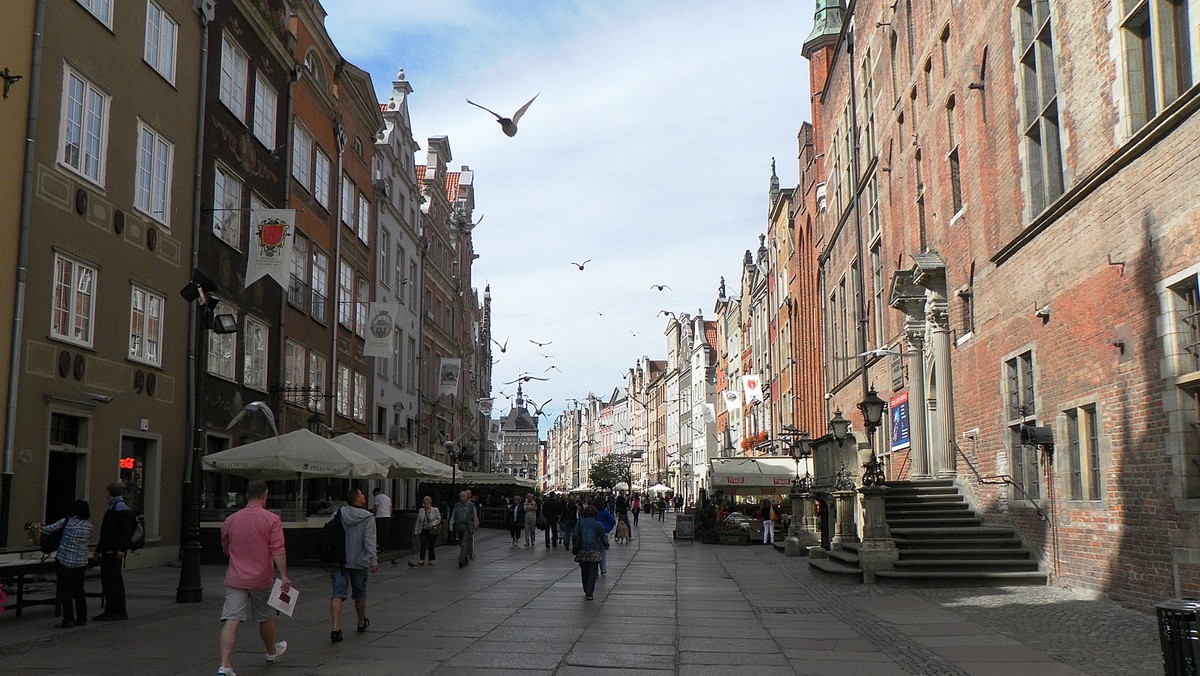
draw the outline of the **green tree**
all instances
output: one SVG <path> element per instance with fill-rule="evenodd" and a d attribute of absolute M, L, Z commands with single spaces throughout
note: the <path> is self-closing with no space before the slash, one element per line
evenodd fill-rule
<path fill-rule="evenodd" d="M 632 486 L 632 459 L 629 453 L 610 453 L 602 457 L 593 464 L 590 473 L 591 482 L 595 487 L 612 489 L 619 483 L 623 482 Z"/>

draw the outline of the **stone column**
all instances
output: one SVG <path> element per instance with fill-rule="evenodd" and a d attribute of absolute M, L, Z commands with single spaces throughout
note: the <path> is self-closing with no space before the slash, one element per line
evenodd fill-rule
<path fill-rule="evenodd" d="M 856 543 L 860 541 L 857 531 L 856 516 L 856 502 L 857 492 L 852 488 L 844 490 L 836 490 L 831 493 L 836 500 L 836 519 L 834 535 L 831 540 L 831 547 L 836 550 L 841 550 L 844 543 Z"/>
<path fill-rule="evenodd" d="M 909 380 L 909 394 L 908 398 L 910 434 L 911 477 L 918 479 L 930 477 L 929 460 L 929 449 L 927 443 L 925 389 L 925 366 L 924 339 L 925 327 L 923 321 L 915 322 L 911 316 L 906 324 L 908 351 L 907 357 Z"/>
<path fill-rule="evenodd" d="M 785 555 L 790 557 L 801 556 L 805 554 L 810 546 L 819 546 L 821 541 L 820 537 L 818 520 L 815 514 L 812 492 L 803 489 L 798 491 L 794 490 L 790 495 L 792 506 L 792 519 L 788 536 L 785 542 Z"/>
<path fill-rule="evenodd" d="M 864 582 L 871 583 L 875 582 L 875 570 L 892 570 L 899 556 L 894 540 L 891 536 L 886 520 L 884 496 L 889 489 L 885 486 L 865 486 L 857 490 L 861 494 L 864 513 L 863 541 L 859 549 L 859 562 L 864 574 Z"/>
<path fill-rule="evenodd" d="M 947 301 L 943 295 L 933 292 L 927 300 L 927 317 L 931 328 L 935 369 L 935 381 L 938 398 L 937 404 L 938 416 L 941 423 L 938 436 L 934 441 L 934 448 L 937 455 L 937 476 L 955 476 L 956 459 L 952 443 L 955 436 L 953 397 L 953 383 L 951 363 L 952 352 Z"/>

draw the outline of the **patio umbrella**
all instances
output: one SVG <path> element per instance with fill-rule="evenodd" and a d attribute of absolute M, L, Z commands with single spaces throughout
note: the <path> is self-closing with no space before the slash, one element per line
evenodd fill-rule
<path fill-rule="evenodd" d="M 614 490 L 620 491 L 624 491 L 629 490 L 630 487 L 628 483 L 623 481 L 618 483 L 614 486 Z"/>
<path fill-rule="evenodd" d="M 660 483 L 654 485 L 647 489 L 647 492 L 652 493 L 660 493 L 667 492 L 673 490 L 668 486 Z"/>
<path fill-rule="evenodd" d="M 389 468 L 341 444 L 313 433 L 305 428 L 279 436 L 253 442 L 201 457 L 202 465 L 206 470 L 224 472 L 246 477 L 272 480 L 311 477 L 380 478 L 387 476 Z"/>
<path fill-rule="evenodd" d="M 349 448 L 387 467 L 389 478 L 416 478 L 420 479 L 449 478 L 453 470 L 450 466 L 406 449 L 396 448 L 386 444 L 351 433 L 347 433 L 334 438 L 333 441 Z"/>

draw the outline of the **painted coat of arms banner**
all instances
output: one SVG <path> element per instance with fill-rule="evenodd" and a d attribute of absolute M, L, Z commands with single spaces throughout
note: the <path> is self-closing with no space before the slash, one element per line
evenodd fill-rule
<path fill-rule="evenodd" d="M 461 370 L 461 358 L 442 358 L 438 372 L 438 392 L 439 396 L 446 395 L 457 395 L 458 393 Z"/>
<path fill-rule="evenodd" d="M 721 393 L 722 400 L 725 404 L 727 411 L 730 411 L 741 408 L 741 401 L 739 393 L 735 390 L 726 390 Z"/>
<path fill-rule="evenodd" d="M 759 375 L 746 375 L 741 377 L 745 395 L 745 401 L 747 405 L 756 402 L 763 402 L 763 393 L 761 387 L 761 381 Z"/>
<path fill-rule="evenodd" d="M 257 209 L 251 211 L 249 241 L 245 282 L 246 288 L 265 275 L 271 277 L 283 288 L 287 288 L 292 262 L 295 225 L 295 210 L 287 209 Z"/>
<path fill-rule="evenodd" d="M 392 355 L 396 319 L 399 313 L 399 303 L 370 302 L 368 306 L 368 320 L 365 335 L 364 356 L 381 357 L 386 358 Z"/>

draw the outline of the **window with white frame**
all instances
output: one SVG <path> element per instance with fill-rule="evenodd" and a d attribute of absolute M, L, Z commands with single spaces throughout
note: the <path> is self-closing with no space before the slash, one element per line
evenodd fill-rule
<path fill-rule="evenodd" d="M 266 391 L 269 330 L 267 324 L 251 317 L 247 316 L 245 322 L 243 383 L 246 387 L 262 391 Z"/>
<path fill-rule="evenodd" d="M 342 222 L 351 227 L 354 227 L 356 220 L 354 209 L 355 205 L 354 197 L 356 193 L 356 187 L 354 183 L 348 175 L 343 175 L 341 184 L 340 217 Z"/>
<path fill-rule="evenodd" d="M 406 362 L 408 373 L 408 387 L 410 391 L 415 391 L 417 386 L 417 372 L 415 368 L 415 364 L 417 356 L 417 347 L 415 338 L 410 337 L 408 340 L 408 348 L 406 356 Z"/>
<path fill-rule="evenodd" d="M 884 262 L 882 254 L 882 245 L 880 239 L 876 239 L 871 245 L 870 252 L 870 259 L 872 275 L 872 310 L 874 329 L 874 342 L 876 348 L 884 348 L 886 340 L 885 324 L 886 292 L 886 282 L 884 272 Z"/>
<path fill-rule="evenodd" d="M 208 331 L 208 341 L 209 345 L 207 370 L 210 374 L 231 381 L 236 381 L 237 341 L 237 333 L 220 334 L 212 331 Z M 236 316 L 236 310 L 219 305 L 214 311 L 217 314 L 232 314 Z"/>
<path fill-rule="evenodd" d="M 52 337 L 81 345 L 91 347 L 93 339 L 93 321 L 95 306 L 95 289 L 97 270 L 93 267 L 61 254 L 55 254 L 55 266 L 51 332 Z"/>
<path fill-rule="evenodd" d="M 222 35 L 222 45 L 219 90 L 219 100 L 243 123 L 246 119 L 246 103 L 248 75 L 248 59 L 244 51 L 230 39 L 229 34 Z"/>
<path fill-rule="evenodd" d="M 328 322 L 328 289 L 329 259 L 328 255 L 314 244 L 312 248 L 311 287 L 311 317 L 324 324 Z"/>
<path fill-rule="evenodd" d="M 391 236 L 389 231 L 381 228 L 379 246 L 380 257 L 379 266 L 379 281 L 385 288 L 390 286 L 391 278 Z"/>
<path fill-rule="evenodd" d="M 1024 497 L 1033 500 L 1041 498 L 1040 466 L 1038 460 L 1038 446 L 1021 444 L 1021 426 L 1036 424 L 1036 407 L 1033 352 L 1027 351 L 1005 361 L 1003 372 L 1006 401 L 1005 414 L 1011 471 L 1014 482 L 1025 494 L 1016 493 L 1014 497 L 1020 499 Z"/>
<path fill-rule="evenodd" d="M 106 26 L 112 28 L 112 0 L 77 0 L 78 3 L 85 8 Z"/>
<path fill-rule="evenodd" d="M 415 307 L 417 295 L 417 288 L 421 280 L 416 278 L 417 266 L 416 260 L 412 258 L 409 259 L 408 278 L 410 297 L 410 304 Z"/>
<path fill-rule="evenodd" d="M 298 234 L 293 239 L 293 253 L 289 278 L 288 295 L 288 302 L 298 308 L 304 309 L 306 300 L 308 255 L 309 239 Z"/>
<path fill-rule="evenodd" d="M 269 150 L 274 151 L 276 144 L 276 134 L 278 99 L 278 95 L 262 75 L 257 73 L 255 87 L 253 131 L 254 136 Z"/>
<path fill-rule="evenodd" d="M 329 208 L 331 171 L 331 162 L 329 157 L 319 148 L 317 148 L 313 172 L 313 186 L 312 191 L 315 199 L 323 206 Z"/>
<path fill-rule="evenodd" d="M 216 165 L 214 172 L 213 218 L 213 234 L 237 250 L 241 252 L 242 192 L 242 182 L 228 169 L 221 165 Z"/>
<path fill-rule="evenodd" d="M 397 327 L 393 333 L 392 360 L 394 367 L 393 381 L 396 387 L 403 387 L 404 382 L 403 378 L 404 374 L 403 353 L 404 336 L 402 331 Z"/>
<path fill-rule="evenodd" d="M 339 260 L 337 311 L 338 322 L 348 328 L 353 329 L 354 313 L 354 274 L 352 266 L 346 260 Z"/>
<path fill-rule="evenodd" d="M 403 304 L 405 300 L 405 290 L 404 286 L 407 280 L 405 272 L 406 258 L 406 253 L 403 247 L 398 243 L 395 250 L 396 258 L 396 267 L 394 268 L 395 282 L 395 288 L 396 296 Z"/>
<path fill-rule="evenodd" d="M 60 137 L 59 162 L 98 185 L 104 186 L 107 146 L 108 116 L 111 99 L 109 95 L 70 66 L 65 65 Z"/>
<path fill-rule="evenodd" d="M 1097 501 L 1103 499 L 1102 469 L 1100 465 L 1099 438 L 1095 404 L 1066 410 L 1067 452 L 1069 475 L 1069 492 L 1071 500 L 1081 500 Z"/>
<path fill-rule="evenodd" d="M 305 393 L 301 390 L 304 388 L 307 368 L 306 350 L 303 344 L 289 339 L 286 344 L 284 384 L 285 390 L 285 401 L 301 407 L 307 403 Z"/>
<path fill-rule="evenodd" d="M 871 51 L 867 49 L 861 66 L 862 78 L 862 98 L 861 102 L 862 108 L 861 136 L 862 150 L 867 161 L 877 156 L 877 149 L 875 127 L 875 104 L 873 75 L 874 67 Z"/>
<path fill-rule="evenodd" d="M 156 221 L 165 225 L 169 222 L 170 196 L 174 147 L 166 138 L 143 122 L 139 124 L 139 143 L 136 179 L 135 205 L 137 209 Z"/>
<path fill-rule="evenodd" d="M 312 173 L 313 141 L 311 134 L 300 124 L 296 124 L 293 134 L 292 174 L 296 181 L 307 190 L 311 191 Z"/>
<path fill-rule="evenodd" d="M 1157 324 L 1162 328 L 1165 355 L 1162 371 L 1167 384 L 1163 399 L 1168 421 L 1167 446 L 1174 456 L 1174 475 L 1179 479 L 1180 493 L 1177 497 L 1194 500 L 1200 498 L 1200 263 L 1174 275 L 1157 286 L 1162 311 Z"/>
<path fill-rule="evenodd" d="M 336 401 L 336 413 L 341 416 L 346 417 L 351 417 L 352 397 L 351 391 L 352 387 L 352 373 L 350 368 L 343 364 L 339 364 L 337 369 L 335 397 Z"/>
<path fill-rule="evenodd" d="M 315 411 L 327 412 L 326 403 L 327 397 L 323 396 L 327 393 L 327 389 L 328 367 L 326 357 L 310 350 L 309 357 L 309 375 L 308 385 L 312 393 L 309 403 L 309 408 Z"/>
<path fill-rule="evenodd" d="M 956 98 L 952 95 L 947 99 L 946 108 L 948 139 L 950 150 L 948 154 L 949 175 L 951 183 L 952 215 L 956 215 L 962 211 L 963 199 L 959 147 L 957 136 L 956 113 Z"/>
<path fill-rule="evenodd" d="M 1045 0 L 1019 0 L 1017 4 L 1019 27 L 1020 70 L 1019 77 L 1022 143 L 1029 218 L 1038 215 L 1064 192 L 1064 185 L 1060 141 L 1060 133 L 1053 37 L 1051 27 L 1050 3 Z"/>
<path fill-rule="evenodd" d="M 174 84 L 177 41 L 178 37 L 178 25 L 167 12 L 154 1 L 150 0 L 147 6 L 146 38 L 144 54 L 144 60 L 169 82 Z"/>
<path fill-rule="evenodd" d="M 370 225 L 370 209 L 369 202 L 363 194 L 359 193 L 357 197 L 357 235 L 360 240 L 365 243 L 369 243 Z"/>
<path fill-rule="evenodd" d="M 1189 19 L 1188 0 L 1122 0 L 1121 7 L 1123 14 L 1121 23 L 1125 62 L 1124 66 L 1129 110 L 1130 132 L 1136 131 L 1192 86 L 1194 81 L 1191 67 L 1192 55 L 1191 35 L 1197 34 L 1197 26 Z"/>
<path fill-rule="evenodd" d="M 354 372 L 353 395 L 353 418 L 357 421 L 365 421 L 366 409 L 366 376 L 362 373 Z"/>
<path fill-rule="evenodd" d="M 132 289 L 129 354 L 130 359 L 159 367 L 162 362 L 161 349 L 163 333 L 163 312 L 165 304 L 164 296 L 135 285 Z"/>
<path fill-rule="evenodd" d="M 365 337 L 368 320 L 368 306 L 370 298 L 370 294 L 368 281 L 363 275 L 359 275 L 356 287 L 356 292 L 355 307 L 356 311 L 355 324 L 355 332 L 360 337 Z"/>

